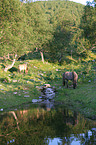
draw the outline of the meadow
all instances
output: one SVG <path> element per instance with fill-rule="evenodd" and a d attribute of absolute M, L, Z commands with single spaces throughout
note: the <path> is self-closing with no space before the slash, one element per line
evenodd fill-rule
<path fill-rule="evenodd" d="M 53 85 L 56 89 L 56 93 L 55 102 L 61 103 L 65 105 L 67 107 L 81 113 L 81 114 L 92 119 L 96 119 L 96 71 L 95 62 L 96 61 L 92 60 L 85 62 L 78 62 L 80 63 L 73 62 L 69 64 L 65 63 L 61 65 L 47 62 L 46 60 L 44 64 L 43 64 L 41 60 L 37 60 L 33 59 L 35 60 L 16 61 L 13 68 L 9 70 L 6 73 L 4 70 L 4 63 L 0 61 L 0 111 L 8 110 L 10 107 L 18 108 L 16 107 L 22 104 L 32 103 L 32 99 L 38 98 L 41 94 L 40 90 L 38 89 L 39 87 L 44 85 L 45 84 L 50 84 L 53 88 Z M 62 84 L 62 74 L 66 71 L 73 71 L 73 70 L 77 72 L 78 76 L 78 84 L 76 89 L 73 89 L 73 87 L 71 87 L 72 82 L 70 80 L 69 83 L 70 87 L 68 88 L 64 87 Z M 28 64 L 28 73 L 18 72 L 18 65 L 27 62 Z M 8 62 L 7 60 L 6 64 L 10 64 L 9 60 Z"/>

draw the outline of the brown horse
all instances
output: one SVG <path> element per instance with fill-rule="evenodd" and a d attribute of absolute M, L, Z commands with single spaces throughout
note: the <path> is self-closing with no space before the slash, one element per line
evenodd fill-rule
<path fill-rule="evenodd" d="M 78 76 L 76 72 L 74 71 L 75 72 L 70 72 L 66 71 L 68 72 L 63 73 L 63 84 L 65 87 L 65 80 L 67 80 L 67 89 L 68 87 L 68 80 L 72 80 L 73 82 L 73 88 L 75 89 L 76 88 Z"/>

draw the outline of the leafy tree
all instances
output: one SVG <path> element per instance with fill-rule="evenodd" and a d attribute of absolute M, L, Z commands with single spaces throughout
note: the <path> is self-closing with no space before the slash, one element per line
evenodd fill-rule
<path fill-rule="evenodd" d="M 84 14 L 81 21 L 81 29 L 83 29 L 83 35 L 89 42 L 90 43 L 89 48 L 93 49 L 94 47 L 95 49 L 96 43 L 96 5 L 94 0 L 91 4 L 89 1 L 85 7 L 84 12 Z"/>
<path fill-rule="evenodd" d="M 21 53 L 23 45 L 22 44 L 22 29 L 23 19 L 23 15 L 22 11 L 23 12 L 21 8 L 21 4 L 19 0 L 15 1 L 17 0 L 4 0 L 6 1 L 1 0 L 1 10 L 2 8 L 1 15 L 1 47 L 0 51 L 2 55 L 5 55 L 9 53 Z"/>
<path fill-rule="evenodd" d="M 45 45 L 50 37 L 51 33 L 51 28 L 48 21 L 46 16 L 43 12 L 40 5 L 38 3 L 36 4 L 31 3 L 28 8 L 28 10 L 30 6 L 33 5 L 33 11 L 31 7 L 30 10 L 31 10 L 30 12 L 34 14 L 31 15 L 31 22 L 33 18 L 33 23 L 31 23 L 31 25 L 33 29 L 33 35 L 34 39 L 33 44 L 34 44 L 34 48 L 37 48 L 41 53 L 42 55 L 44 50 L 45 52 L 46 50 Z M 29 12 L 27 13 L 30 14 Z"/>
<path fill-rule="evenodd" d="M 89 3 L 89 1 L 86 6 L 84 8 L 83 17 L 82 15 L 80 26 L 74 29 L 73 33 L 74 31 L 74 33 L 71 44 L 72 44 L 72 45 L 74 49 L 74 54 L 82 58 L 83 57 L 90 57 L 92 52 L 92 49 L 96 48 L 95 46 L 96 44 L 96 37 L 95 39 L 96 31 L 95 25 L 96 21 L 96 14 L 94 2 L 93 3 Z"/>
<path fill-rule="evenodd" d="M 41 53 L 43 58 L 43 53 L 46 54 L 47 58 L 51 59 L 53 61 L 60 61 L 65 59 L 66 54 L 70 55 L 71 50 L 73 51 L 75 55 L 80 53 L 83 52 L 83 48 L 87 48 L 85 47 L 91 45 L 90 40 L 85 37 L 86 36 L 81 34 L 84 30 L 83 28 L 79 27 L 80 23 L 80 19 L 83 13 L 83 10 L 84 6 L 80 4 L 78 4 L 68 1 L 45 1 L 32 3 L 26 2 L 28 3 L 23 3 L 18 0 L 4 0 L 6 1 L 1 0 L 1 6 L 0 4 L 1 12 L 1 28 L 0 26 L 1 31 L 0 36 L 1 34 L 1 43 L 0 54 L 3 56 L 8 54 L 9 53 L 16 53 L 20 56 L 29 51 L 34 51 L 34 48 L 38 48 L 35 50 L 37 50 Z"/>

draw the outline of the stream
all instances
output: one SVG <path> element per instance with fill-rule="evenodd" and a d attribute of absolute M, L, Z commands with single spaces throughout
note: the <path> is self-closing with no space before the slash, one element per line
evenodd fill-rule
<path fill-rule="evenodd" d="M 55 104 L 53 101 L 51 102 L 47 100 L 42 103 L 34 103 L 24 104 L 20 106 L 12 108 L 6 111 L 1 111 L 0 114 L 0 145 L 86 145 L 90 144 L 91 145 L 95 145 L 96 143 L 96 121 L 93 121 L 89 119 L 85 118 L 80 114 L 71 110 L 70 110 L 63 105 Z"/>

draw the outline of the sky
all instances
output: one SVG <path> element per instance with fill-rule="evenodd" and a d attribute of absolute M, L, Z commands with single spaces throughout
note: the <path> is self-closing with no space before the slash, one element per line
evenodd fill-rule
<path fill-rule="evenodd" d="M 84 5 L 86 5 L 86 2 L 88 1 L 92 2 L 93 0 L 69 0 L 72 1 L 83 4 Z"/>

